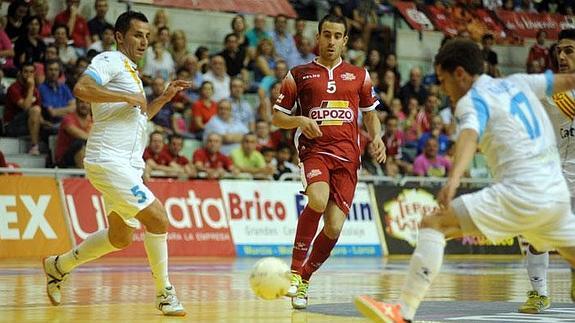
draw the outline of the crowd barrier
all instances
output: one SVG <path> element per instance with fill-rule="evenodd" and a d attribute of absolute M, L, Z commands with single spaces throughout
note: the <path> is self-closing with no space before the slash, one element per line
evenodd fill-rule
<path fill-rule="evenodd" d="M 147 184 L 166 209 L 170 224 L 168 239 L 170 256 L 290 256 L 298 217 L 308 200 L 301 192 L 301 183 L 293 181 L 199 180 L 186 181 L 161 179 L 151 181 Z M 67 171 L 53 171 L 52 176 L 12 176 L 0 175 L 0 258 L 36 257 L 63 252 L 82 241 L 90 234 L 107 226 L 106 207 L 102 197 L 84 177 L 67 177 Z M 438 189 L 429 179 L 415 178 L 394 179 L 375 177 L 368 182 L 360 182 L 336 248 L 331 253 L 335 256 L 384 256 L 390 254 L 411 253 L 417 237 L 417 226 L 422 216 L 433 211 L 437 206 L 434 196 Z M 477 238 L 467 238 L 448 242 L 447 253 L 520 253 L 516 239 L 496 245 Z M 115 257 L 144 256 L 143 240 L 144 228 L 138 227 L 134 236 L 134 243 L 129 248 L 109 255 Z M 475 189 L 463 188 L 459 193 L 468 192 Z M 70 171 L 78 175 L 82 171 Z M 20 169 L 25 175 L 27 170 Z"/>

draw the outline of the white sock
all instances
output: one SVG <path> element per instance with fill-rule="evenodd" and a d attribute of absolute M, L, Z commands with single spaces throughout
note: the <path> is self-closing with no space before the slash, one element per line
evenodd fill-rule
<path fill-rule="evenodd" d="M 167 233 L 157 234 L 147 232 L 145 233 L 144 242 L 145 248 L 152 273 L 155 283 L 158 296 L 159 295 L 164 293 L 166 287 L 170 287 L 171 286 L 168 275 L 168 258 L 167 237 Z"/>
<path fill-rule="evenodd" d="M 542 296 L 548 296 L 547 285 L 546 281 L 547 275 L 547 270 L 549 263 L 549 254 L 546 252 L 542 254 L 533 254 L 529 247 L 527 251 L 527 259 L 526 263 L 528 275 L 533 289 L 535 291 Z"/>
<path fill-rule="evenodd" d="M 413 320 L 415 313 L 431 284 L 438 273 L 442 264 L 445 244 L 446 244 L 444 234 L 433 229 L 427 228 L 420 230 L 417 245 L 411 258 L 408 275 L 400 296 L 401 313 L 405 319 Z"/>
<path fill-rule="evenodd" d="M 108 229 L 103 229 L 90 235 L 79 245 L 58 258 L 57 266 L 60 271 L 67 273 L 71 271 L 76 267 L 82 264 L 98 258 L 111 252 L 119 250 L 111 244 L 108 234 Z"/>

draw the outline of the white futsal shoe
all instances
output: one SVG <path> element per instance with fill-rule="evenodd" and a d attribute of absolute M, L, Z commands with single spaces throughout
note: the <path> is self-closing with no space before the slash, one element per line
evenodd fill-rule
<path fill-rule="evenodd" d="M 308 302 L 308 296 L 309 282 L 305 280 L 302 279 L 297 289 L 296 296 L 291 299 L 291 303 L 293 308 L 296 309 L 303 309 L 307 308 Z"/>
<path fill-rule="evenodd" d="M 291 272 L 290 286 L 286 294 L 287 297 L 296 297 L 298 288 L 302 281 L 301 275 L 294 271 Z"/>
<path fill-rule="evenodd" d="M 67 278 L 69 273 L 63 273 L 58 269 L 57 264 L 59 256 L 49 256 L 44 258 L 42 262 L 45 275 L 46 275 L 47 283 L 46 291 L 52 305 L 56 306 L 61 304 L 61 287 Z"/>
<path fill-rule="evenodd" d="M 166 287 L 164 293 L 156 296 L 156 306 L 164 315 L 169 316 L 185 316 L 186 312 L 183 306 L 178 299 L 176 295 L 175 288 L 172 286 Z"/>

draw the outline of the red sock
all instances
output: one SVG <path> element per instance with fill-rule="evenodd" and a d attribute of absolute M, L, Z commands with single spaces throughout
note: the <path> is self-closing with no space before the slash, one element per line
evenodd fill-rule
<path fill-rule="evenodd" d="M 311 252 L 310 256 L 303 266 L 301 275 L 303 280 L 309 280 L 311 276 L 328 258 L 332 250 L 337 243 L 337 239 L 331 239 L 322 231 L 318 235 L 315 240 L 313 244 L 313 248 Z"/>
<path fill-rule="evenodd" d="M 302 266 L 307 256 L 309 248 L 317 230 L 322 213 L 317 212 L 308 206 L 306 206 L 299 217 L 297 227 L 292 254 L 292 259 L 291 270 L 296 272 L 301 273 Z"/>

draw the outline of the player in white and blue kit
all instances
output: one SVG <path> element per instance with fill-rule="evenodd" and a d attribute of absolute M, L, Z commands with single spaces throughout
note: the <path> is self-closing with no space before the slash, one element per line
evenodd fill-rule
<path fill-rule="evenodd" d="M 423 218 L 416 248 L 412 256 L 407 279 L 401 293 L 399 304 L 392 305 L 376 301 L 366 296 L 358 297 L 355 302 L 361 312 L 372 319 L 389 322 L 408 322 L 413 320 L 415 313 L 441 266 L 446 239 L 482 235 L 495 242 L 519 235 L 523 236 L 537 249 L 543 251 L 555 249 L 575 268 L 575 217 L 571 215 L 570 194 L 562 172 L 552 124 L 540 101 L 554 92 L 561 92 L 575 88 L 575 76 L 571 74 L 554 75 L 550 72 L 534 75 L 514 75 L 501 79 L 495 79 L 483 74 L 483 59 L 479 47 L 472 41 L 458 39 L 445 43 L 435 58 L 436 74 L 443 90 L 455 105 L 455 116 L 459 129 L 454 164 L 447 182 L 438 195 L 440 209 L 434 215 Z M 462 177 L 478 146 L 486 156 L 489 167 L 493 172 L 495 183 L 477 192 L 462 195 L 452 201 Z"/>
<path fill-rule="evenodd" d="M 173 81 L 159 98 L 147 104 L 141 80 L 138 75 L 136 62 L 142 58 L 147 48 L 150 31 L 147 18 L 143 14 L 129 11 L 119 16 L 115 25 L 115 35 L 118 51 L 101 53 L 94 58 L 74 89 L 74 94 L 80 99 L 91 103 L 94 122 L 87 144 L 84 162 L 87 177 L 95 188 L 102 193 L 108 213 L 109 227 L 90 235 L 78 246 L 63 255 L 45 257 L 43 264 L 47 279 L 47 292 L 52 305 L 61 304 L 61 284 L 75 267 L 111 252 L 125 248 L 131 243 L 134 230 L 139 220 L 146 228 L 144 243 L 156 288 L 156 306 L 164 315 L 181 316 L 186 314 L 168 278 L 167 228 L 169 224 L 164 207 L 144 184 L 142 178 L 145 164 L 142 157 L 146 143 L 146 123 L 151 118 L 180 91 L 190 86 L 189 82 Z"/>

